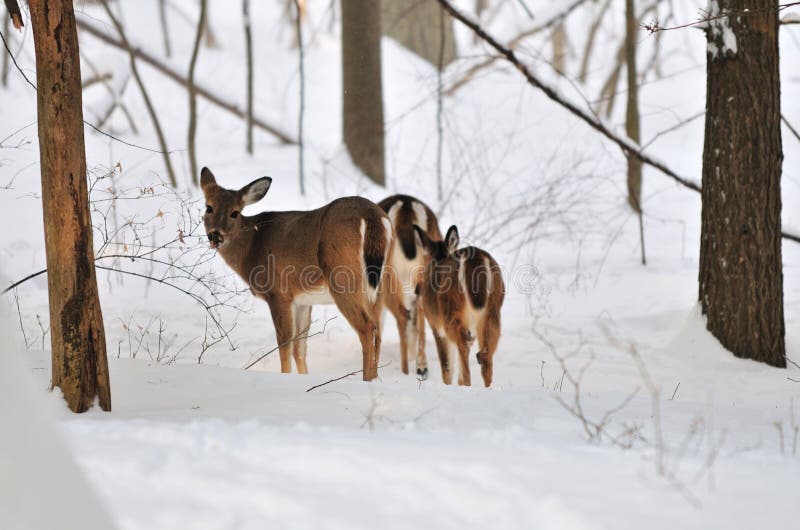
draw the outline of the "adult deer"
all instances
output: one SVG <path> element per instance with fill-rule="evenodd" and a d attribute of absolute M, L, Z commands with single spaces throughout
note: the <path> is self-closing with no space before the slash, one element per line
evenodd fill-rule
<path fill-rule="evenodd" d="M 423 304 L 423 310 L 434 335 L 445 384 L 452 384 L 453 360 L 453 345 L 457 350 L 460 364 L 458 381 L 459 385 L 470 385 L 469 351 L 476 337 L 479 344 L 478 361 L 485 386 L 491 386 L 493 374 L 493 358 L 500 336 L 500 312 L 505 294 L 505 288 L 498 264 L 488 253 L 475 247 L 458 248 L 459 236 L 456 226 L 450 227 L 443 241 L 434 241 L 418 226 L 414 226 L 417 242 L 424 249 L 428 261 L 424 279 L 420 284 Z"/>
<path fill-rule="evenodd" d="M 438 241 L 442 239 L 436 216 L 427 205 L 415 197 L 404 195 L 392 195 L 377 204 L 386 211 L 394 229 L 394 246 L 387 271 L 385 301 L 386 306 L 396 319 L 400 338 L 401 358 L 401 370 L 408 375 L 408 352 L 410 348 L 416 348 L 416 374 L 421 379 L 428 379 L 428 370 L 425 349 L 425 340 L 424 317 L 420 307 L 419 284 L 422 280 L 426 262 L 423 255 L 423 249 L 417 246 L 414 231 L 415 224 L 424 228 L 429 238 Z"/>
<path fill-rule="evenodd" d="M 206 200 L 205 227 L 212 248 L 216 248 L 224 260 L 249 286 L 254 295 L 265 300 L 269 307 L 277 335 L 282 373 L 290 373 L 292 355 L 299 373 L 307 373 L 305 337 L 310 323 L 312 305 L 335 304 L 359 336 L 362 348 L 364 381 L 376 378 L 380 344 L 380 321 L 382 309 L 381 283 L 392 244 L 392 231 L 389 219 L 377 205 L 360 197 L 340 198 L 316 210 L 302 211 L 264 212 L 251 217 L 242 215 L 242 209 L 261 200 L 270 188 L 270 177 L 260 178 L 238 190 L 229 190 L 218 185 L 214 176 L 207 167 L 201 170 L 201 187 Z"/>

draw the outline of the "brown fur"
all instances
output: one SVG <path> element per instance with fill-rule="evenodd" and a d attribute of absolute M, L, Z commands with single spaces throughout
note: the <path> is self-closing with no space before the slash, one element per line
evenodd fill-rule
<path fill-rule="evenodd" d="M 471 382 L 468 355 L 473 342 L 477 339 L 479 346 L 477 358 L 485 386 L 491 386 L 493 374 L 493 358 L 501 333 L 500 312 L 505 294 L 505 288 L 498 264 L 488 253 L 473 246 L 456 250 L 459 238 L 453 226 L 442 242 L 433 241 L 421 230 L 416 231 L 421 244 L 425 248 L 428 259 L 424 280 L 421 284 L 424 312 L 435 338 L 442 369 L 443 379 L 446 384 L 452 384 L 452 350 L 454 345 L 457 350 L 459 362 L 459 384 L 469 386 Z M 458 272 L 463 263 L 463 284 Z M 473 329 L 477 336 L 472 336 Z"/>
<path fill-rule="evenodd" d="M 376 379 L 380 344 L 380 315 L 382 311 L 382 299 L 377 288 L 372 301 L 367 290 L 369 273 L 364 265 L 371 266 L 381 281 L 385 278 L 383 263 L 390 251 L 391 235 L 386 233 L 389 218 L 373 203 L 357 196 L 338 199 L 319 209 L 306 211 L 264 212 L 251 217 L 240 215 L 243 207 L 262 198 L 270 184 L 262 178 L 237 191 L 220 188 L 210 170 L 203 168 L 200 180 L 207 204 L 212 211 L 205 214 L 204 222 L 210 241 L 218 233 L 223 239 L 218 251 L 227 264 L 249 285 L 254 295 L 265 300 L 270 308 L 279 346 L 282 373 L 290 373 L 292 355 L 299 373 L 307 373 L 305 337 L 311 316 L 311 303 L 307 303 L 310 291 L 326 289 L 341 312 L 358 334 L 362 345 L 364 380 Z M 362 249 L 362 221 L 366 227 Z"/>
<path fill-rule="evenodd" d="M 441 240 L 437 217 L 430 208 L 417 198 L 407 195 L 393 195 L 377 203 L 388 214 L 395 206 L 395 215 L 392 219 L 396 247 L 393 251 L 392 263 L 387 267 L 387 277 L 384 298 L 385 304 L 396 320 L 400 338 L 401 360 L 401 368 L 404 374 L 409 374 L 409 349 L 416 346 L 416 365 L 417 375 L 423 379 L 427 377 L 427 361 L 425 351 L 425 333 L 424 316 L 420 309 L 419 284 L 422 278 L 423 268 L 418 266 L 410 285 L 403 285 L 408 281 L 400 277 L 403 272 L 398 269 L 413 270 L 415 261 L 423 249 L 417 247 L 413 225 L 424 224 L 426 231 L 432 239 Z M 425 211 L 425 220 L 417 218 L 417 213 L 414 208 L 414 203 L 418 203 Z M 406 295 L 409 288 L 412 296 Z"/>

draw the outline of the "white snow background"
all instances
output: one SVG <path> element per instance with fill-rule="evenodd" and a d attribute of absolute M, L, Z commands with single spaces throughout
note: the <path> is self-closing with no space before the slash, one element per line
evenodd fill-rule
<path fill-rule="evenodd" d="M 53 498 L 74 473 L 64 455 L 59 466 L 44 465 L 64 448 L 36 442 L 56 428 L 103 507 L 82 494 L 75 499 L 100 521 L 106 511 L 119 528 L 521 528 L 554 529 L 688 528 L 796 528 L 800 517 L 799 367 L 781 370 L 733 357 L 710 336 L 696 306 L 700 197 L 647 167 L 643 176 L 647 267 L 640 264 L 639 227 L 625 202 L 625 160 L 620 151 L 524 82 L 517 72 L 499 62 L 445 101 L 444 201 L 436 198 L 436 73 L 432 67 L 387 39 L 382 40 L 388 188 L 371 185 L 352 165 L 341 142 L 340 47 L 328 0 L 310 0 L 307 36 L 306 196 L 299 194 L 297 150 L 256 129 L 256 154 L 246 155 L 244 123 L 199 98 L 198 154 L 223 185 L 234 188 L 266 174 L 275 180 L 265 200 L 247 210 L 315 208 L 341 195 L 360 194 L 376 201 L 395 191 L 417 195 L 437 211 L 442 229 L 457 223 L 463 240 L 491 251 L 505 271 L 508 290 L 492 389 L 444 387 L 430 334 L 427 348 L 432 377 L 423 383 L 401 373 L 396 325 L 387 314 L 379 381 L 365 385 L 358 375 L 306 392 L 311 386 L 362 367 L 357 337 L 333 307 L 316 307 L 308 352 L 309 376 L 281 375 L 276 352 L 245 372 L 243 366 L 276 345 L 266 306 L 243 292 L 218 311 L 235 348 L 221 340 L 200 355 L 208 324 L 205 310 L 187 295 L 156 283 L 98 270 L 110 361 L 113 413 L 70 414 L 58 393 L 49 392 L 49 336 L 41 337 L 48 324 L 46 276 L 34 278 L 3 298 L 2 372 L 32 379 L 46 401 L 45 412 L 13 384 L 0 387 L 0 493 L 0 516 L 0 528 L 47 528 L 64 521 Z M 0 115 L 0 193 L 0 223 L 7 243 L 0 250 L 0 276 L 4 285 L 45 267 L 41 212 L 35 92 L 12 68 Z M 183 225 L 181 201 L 160 192 L 165 173 L 161 155 L 121 144 L 86 128 L 88 166 L 96 183 L 91 197 L 102 202 L 110 185 L 132 197 L 153 185 L 154 193 L 117 202 L 118 222 L 145 222 L 139 243 L 127 231 L 114 252 L 172 240 Z M 685 29 L 662 35 L 662 78 L 649 74 L 640 94 L 644 142 L 704 109 L 706 43 L 701 30 Z M 256 114 L 295 134 L 298 105 L 297 55 L 281 1 L 253 1 Z M 214 1 L 209 14 L 218 47 L 201 49 L 196 79 L 234 102 L 245 102 L 240 4 Z M 623 22 L 624 2 L 614 1 L 595 50 L 586 87 L 559 78 L 548 64 L 551 44 L 543 35 L 519 50 L 531 68 L 572 99 L 593 101 L 613 64 Z M 204 210 L 201 194 L 189 184 L 186 138 L 188 95 L 149 66 L 139 65 L 166 133 L 186 205 L 196 218 Z M 687 178 L 700 180 L 704 122 L 698 119 L 654 141 L 648 150 Z M 800 363 L 800 245 L 784 243 L 784 285 L 788 358 Z M 786 25 L 781 31 L 783 115 L 800 125 L 800 30 Z M 163 57 L 155 0 L 116 2 L 131 40 Z M 786 230 L 800 231 L 800 143 L 784 129 L 783 219 Z M 107 128 L 128 142 L 156 149 L 156 137 L 132 79 L 123 97 L 141 132 L 134 136 L 118 111 Z M 83 33 L 80 52 L 102 71 L 124 72 L 127 57 Z M 517 2 L 507 2 L 488 28 L 504 42 L 533 24 Z M 173 57 L 165 61 L 183 71 L 187 67 L 195 28 L 171 9 Z M 608 415 L 607 434 L 592 440 L 569 410 L 577 396 L 554 352 L 581 381 L 579 396 L 586 417 L 596 422 Z M 460 57 L 445 73 L 446 86 L 489 52 L 458 26 Z M 202 229 L 184 244 L 208 259 L 199 270 L 241 290 L 220 258 L 204 248 Z M 588 11 L 571 16 L 567 28 L 574 52 L 566 74 L 574 78 L 590 19 Z M 22 498 L 35 500 L 49 522 L 29 523 L 11 509 Z M 36 75 L 29 24 L 18 63 L 32 80 Z M 107 97 L 101 85 L 83 93 L 87 121 Z M 77 15 L 113 30 L 98 7 L 76 1 Z M 565 2 L 528 2 L 539 20 L 548 20 Z M 694 20 L 702 1 L 675 1 L 679 21 Z M 624 132 L 624 88 L 609 123 Z M 645 63 L 656 38 L 641 30 L 639 59 Z M 147 263 L 121 260 L 118 267 L 152 273 Z M 180 8 L 195 20 L 195 3 L 179 2 Z"/>

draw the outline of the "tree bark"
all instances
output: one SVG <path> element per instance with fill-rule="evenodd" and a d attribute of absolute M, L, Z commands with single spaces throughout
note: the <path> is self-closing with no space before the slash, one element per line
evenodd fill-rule
<path fill-rule="evenodd" d="M 375 0 L 366 2 L 359 0 L 342 0 L 343 127 L 344 141 L 354 163 L 372 180 L 383 186 L 385 182 L 384 149 L 384 128 L 381 69 L 381 1 Z"/>
<path fill-rule="evenodd" d="M 748 358 L 781 367 L 787 365 L 785 356 L 781 244 L 781 197 L 780 184 L 782 161 L 777 1 L 773 0 L 720 0 L 718 15 L 726 10 L 751 10 L 746 16 L 732 16 L 712 21 L 708 30 L 707 103 L 702 183 L 702 222 L 699 285 L 699 297 L 708 328 L 723 346 L 739 357 Z"/>
<path fill-rule="evenodd" d="M 87 411 L 98 397 L 102 410 L 111 410 L 111 401 L 104 329 L 97 287 L 91 222 L 87 187 L 79 51 L 72 0 L 31 0 L 29 4 L 34 37 L 36 59 L 38 126 L 50 314 L 50 328 L 52 351 L 52 386 L 61 388 L 69 408 L 75 412 Z"/>

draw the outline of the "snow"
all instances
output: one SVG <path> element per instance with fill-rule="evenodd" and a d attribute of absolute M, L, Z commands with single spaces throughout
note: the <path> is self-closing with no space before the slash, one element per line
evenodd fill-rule
<path fill-rule="evenodd" d="M 445 100 L 445 201 L 436 201 L 435 71 L 390 41 L 383 41 L 388 187 L 379 189 L 357 174 L 340 142 L 339 36 L 328 33 L 328 1 L 309 1 L 307 196 L 298 195 L 297 151 L 256 130 L 256 156 L 246 156 L 242 123 L 199 99 L 198 153 L 224 186 L 238 187 L 266 174 L 274 179 L 267 197 L 244 213 L 270 209 L 315 208 L 340 195 L 361 194 L 376 201 L 396 191 L 418 195 L 437 212 L 442 229 L 457 223 L 463 241 L 489 250 L 504 269 L 508 291 L 492 389 L 444 387 L 429 332 L 427 350 L 431 376 L 425 383 L 401 374 L 396 324 L 386 316 L 379 382 L 364 384 L 357 375 L 305 392 L 309 388 L 362 367 L 358 337 L 332 307 L 316 307 L 308 348 L 309 376 L 281 375 L 276 352 L 245 371 L 242 367 L 274 348 L 276 340 L 265 304 L 234 291 L 217 314 L 237 349 L 210 336 L 216 328 L 196 301 L 159 283 L 98 271 L 110 361 L 113 413 L 69 414 L 59 394 L 49 394 L 49 337 L 42 338 L 36 315 L 47 326 L 46 276 L 37 277 L 18 288 L 0 301 L 0 312 L 7 320 L 0 349 L 0 387 L 6 406 L 0 416 L 0 489 L 18 496 L 0 495 L 0 528 L 50 528 L 52 521 L 28 524 L 8 507 L 69 501 L 83 479 L 100 500 L 81 514 L 101 518 L 106 511 L 118 528 L 486 528 L 588 529 L 793 527 L 799 516 L 800 456 L 795 449 L 794 429 L 800 419 L 799 367 L 780 370 L 731 356 L 707 331 L 697 303 L 700 196 L 645 168 L 645 233 L 648 266 L 640 266 L 639 228 L 625 205 L 623 154 L 499 64 Z M 197 190 L 188 187 L 178 198 L 158 185 L 165 172 L 160 155 L 120 144 L 87 129 L 88 166 L 99 179 L 92 193 L 106 211 L 111 186 L 124 196 L 108 218 L 128 227 L 102 254 L 128 253 L 185 235 L 159 257 L 197 265 L 193 273 L 222 287 L 243 288 L 191 226 L 204 207 Z M 20 129 L 0 152 L 0 190 L 0 223 L 10 229 L 0 255 L 3 285 L 44 267 L 34 93 L 12 70 L 0 137 Z M 663 38 L 664 78 L 649 78 L 641 92 L 644 141 L 704 109 L 705 40 L 700 32 L 667 32 Z M 277 4 L 253 2 L 257 113 L 289 132 L 296 130 L 298 79 L 291 32 Z M 245 100 L 240 11 L 212 1 L 209 16 L 220 45 L 200 52 L 197 79 L 236 103 Z M 187 94 L 149 67 L 141 72 L 155 99 L 180 181 L 189 181 L 185 151 Z M 699 179 L 704 125 L 696 120 L 653 143 L 647 151 L 680 174 Z M 614 61 L 613 53 L 596 52 L 587 86 L 567 83 L 552 74 L 536 47 L 547 39 L 520 48 L 520 56 L 564 96 L 579 102 L 595 97 Z M 783 248 L 788 357 L 800 363 L 800 247 L 788 241 Z M 159 54 L 155 1 L 121 4 L 130 38 Z M 784 137 L 783 223 L 798 227 L 800 144 Z M 133 136 L 123 115 L 115 112 L 109 126 L 126 140 L 149 147 L 157 144 L 134 83 L 122 96 L 141 132 Z M 640 389 L 604 426 L 619 442 L 591 439 L 565 406 L 574 406 L 576 395 L 549 343 L 575 378 L 583 372 L 578 395 L 587 419 L 597 422 Z M 101 68 L 124 72 L 125 56 L 84 35 L 81 50 Z M 195 29 L 172 11 L 174 67 L 187 65 Z M 515 2 L 509 2 L 488 26 L 497 35 L 513 35 L 529 26 Z M 445 74 L 445 87 L 486 53 L 457 27 L 464 57 Z M 799 116 L 798 84 L 787 79 L 782 87 L 784 115 Z M 109 260 L 102 263 L 142 273 L 166 271 L 145 261 Z M 577 12 L 566 28 L 577 50 L 589 19 Z M 800 57 L 787 34 L 781 56 L 786 74 Z M 85 106 L 99 106 L 108 92 L 100 85 L 86 91 Z M 599 34 L 598 49 L 616 49 L 613 27 Z M 19 63 L 33 72 L 33 49 L 28 35 Z M 625 106 L 618 104 L 607 126 L 621 132 Z M 87 3 L 80 14 L 103 26 L 103 13 Z M 675 2 L 683 19 L 693 16 L 698 2 Z M 622 27 L 620 2 L 607 22 Z M 548 12 L 559 13 L 562 3 L 553 1 Z M 654 40 L 643 36 L 643 54 Z"/>
<path fill-rule="evenodd" d="M 738 51 L 738 43 L 735 34 L 730 25 L 730 17 L 724 15 L 718 4 L 717 0 L 710 0 L 706 11 L 708 19 L 707 24 L 707 29 L 713 38 L 708 38 L 708 52 L 715 60 L 721 53 L 723 57 L 731 56 L 735 56 Z M 721 36 L 722 47 L 720 48 L 715 40 Z"/>

